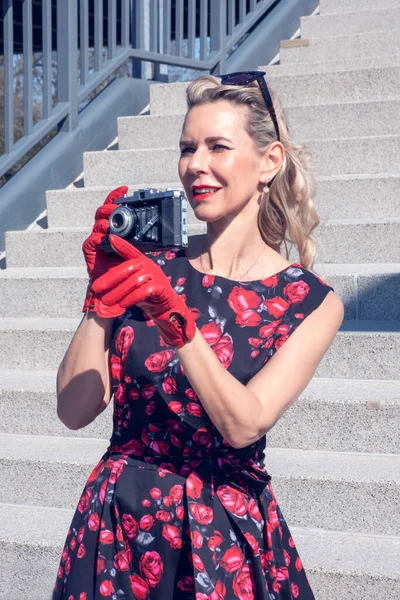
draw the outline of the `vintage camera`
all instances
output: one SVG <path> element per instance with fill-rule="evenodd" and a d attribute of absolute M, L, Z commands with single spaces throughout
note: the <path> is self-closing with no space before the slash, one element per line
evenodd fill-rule
<path fill-rule="evenodd" d="M 164 248 L 181 247 L 188 247 L 187 200 L 182 190 L 160 190 L 153 188 L 148 189 L 140 189 L 134 192 L 133 196 L 126 196 L 114 201 L 119 207 L 112 212 L 109 218 L 109 227 L 108 234 L 112 233 L 126 240 L 143 252 L 149 252 Z M 100 245 L 101 249 L 110 253 L 114 252 L 107 235 Z"/>

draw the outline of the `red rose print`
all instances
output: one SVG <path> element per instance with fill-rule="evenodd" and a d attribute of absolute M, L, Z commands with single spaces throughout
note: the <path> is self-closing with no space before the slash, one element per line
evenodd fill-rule
<path fill-rule="evenodd" d="M 173 550 L 177 550 L 182 547 L 182 543 L 181 532 L 175 525 L 171 525 L 168 523 L 163 526 L 163 537 L 168 540 L 169 544 Z"/>
<path fill-rule="evenodd" d="M 238 314 L 237 314 L 235 322 L 242 327 L 247 326 L 257 326 L 261 323 L 262 319 L 261 315 L 257 312 L 250 309 Z"/>
<path fill-rule="evenodd" d="M 247 501 L 245 495 L 239 491 L 227 485 L 222 485 L 217 490 L 217 495 L 222 505 L 230 512 L 240 517 L 246 516 L 247 508 Z"/>
<path fill-rule="evenodd" d="M 297 557 L 296 561 L 295 562 L 295 567 L 297 571 L 301 571 L 303 569 L 303 565 L 300 557 Z"/>
<path fill-rule="evenodd" d="M 156 518 L 164 522 L 168 522 L 172 521 L 173 517 L 173 516 L 171 513 L 171 512 L 164 510 L 160 510 L 156 512 Z"/>
<path fill-rule="evenodd" d="M 127 464 L 126 460 L 122 459 L 120 459 L 115 461 L 111 469 L 110 475 L 109 477 L 109 481 L 111 484 L 115 484 L 117 479 L 118 479 L 122 472 L 124 468 L 125 464 Z"/>
<path fill-rule="evenodd" d="M 169 376 L 165 379 L 164 380 L 162 384 L 163 391 L 167 394 L 173 394 L 176 392 L 177 388 L 176 380 L 174 378 Z"/>
<path fill-rule="evenodd" d="M 111 358 L 111 369 L 112 377 L 118 380 L 121 380 L 123 376 L 123 368 L 121 360 L 117 355 L 113 355 Z"/>
<path fill-rule="evenodd" d="M 69 546 L 71 550 L 74 550 L 77 544 L 76 538 L 74 537 L 73 536 L 70 542 L 70 545 Z"/>
<path fill-rule="evenodd" d="M 177 401 L 172 401 L 168 403 L 168 405 L 169 409 L 176 414 L 178 414 L 182 412 L 183 408 L 182 403 Z"/>
<path fill-rule="evenodd" d="M 214 516 L 213 509 L 202 504 L 191 503 L 189 506 L 190 513 L 195 520 L 202 525 L 207 525 L 213 520 Z"/>
<path fill-rule="evenodd" d="M 172 506 L 173 502 L 172 498 L 169 496 L 164 496 L 163 499 L 163 504 L 168 508 L 170 508 Z"/>
<path fill-rule="evenodd" d="M 248 503 L 248 511 L 252 519 L 258 522 L 262 522 L 262 516 L 258 507 L 256 503 L 253 498 L 251 498 Z"/>
<path fill-rule="evenodd" d="M 136 520 L 132 515 L 128 514 L 124 514 L 122 517 L 122 526 L 124 533 L 129 539 L 134 540 L 136 539 L 139 533 L 139 528 L 138 524 Z"/>
<path fill-rule="evenodd" d="M 116 402 L 119 406 L 123 406 L 125 404 L 126 400 L 126 389 L 124 384 L 120 383 L 117 388 L 114 394 L 114 397 Z"/>
<path fill-rule="evenodd" d="M 79 600 L 87 600 L 87 596 L 86 592 L 82 592 L 81 594 L 80 592 Z"/>
<path fill-rule="evenodd" d="M 154 500 L 158 500 L 162 497 L 162 493 L 160 489 L 158 488 L 152 488 L 149 493 Z"/>
<path fill-rule="evenodd" d="M 298 281 L 286 285 L 283 291 L 284 294 L 291 304 L 298 304 L 302 302 L 309 293 L 309 286 L 306 282 L 302 281 Z"/>
<path fill-rule="evenodd" d="M 150 400 L 147 404 L 145 410 L 145 411 L 147 415 L 151 415 L 155 413 L 156 407 L 155 402 L 152 400 Z"/>
<path fill-rule="evenodd" d="M 131 346 L 134 338 L 134 331 L 131 326 L 122 327 L 118 334 L 115 342 L 116 350 L 120 354 L 122 363 L 125 361 L 126 357 Z"/>
<path fill-rule="evenodd" d="M 93 481 L 97 479 L 98 476 L 101 472 L 104 466 L 104 461 L 102 458 L 92 471 L 88 479 L 88 483 Z"/>
<path fill-rule="evenodd" d="M 221 581 L 217 580 L 215 587 L 213 591 L 209 596 L 209 600 L 222 600 L 225 598 L 226 594 L 226 588 L 225 584 Z"/>
<path fill-rule="evenodd" d="M 276 330 L 276 334 L 283 335 L 285 335 L 289 333 L 290 331 L 290 325 L 284 323 L 280 325 L 279 325 Z"/>
<path fill-rule="evenodd" d="M 245 532 L 244 535 L 245 536 L 247 541 L 251 547 L 254 554 L 254 555 L 258 555 L 259 553 L 259 546 L 257 541 L 253 535 L 247 532 Z"/>
<path fill-rule="evenodd" d="M 173 354 L 174 354 L 172 350 L 164 350 L 159 352 L 152 354 L 145 360 L 145 365 L 149 371 L 154 372 L 160 372 L 164 370 L 168 364 L 172 360 Z"/>
<path fill-rule="evenodd" d="M 150 587 L 155 587 L 159 585 L 163 572 L 164 567 L 163 562 L 160 555 L 156 551 L 147 552 L 141 556 L 139 566 L 142 574 Z"/>
<path fill-rule="evenodd" d="M 288 309 L 291 304 L 287 302 L 281 297 L 276 297 L 274 298 L 266 299 L 264 302 L 264 307 L 273 317 L 277 318 L 281 318 L 285 313 Z"/>
<path fill-rule="evenodd" d="M 201 533 L 197 530 L 195 530 L 191 532 L 191 537 L 192 543 L 194 548 L 201 548 L 203 544 L 203 537 Z"/>
<path fill-rule="evenodd" d="M 105 597 L 111 596 L 113 594 L 114 590 L 112 582 L 109 580 L 105 580 L 100 584 L 100 588 L 99 590 L 101 595 Z"/>
<path fill-rule="evenodd" d="M 247 290 L 239 286 L 234 286 L 228 298 L 228 303 L 233 311 L 237 314 L 239 314 L 249 309 L 257 309 L 261 306 L 262 300 L 257 293 L 251 290 Z"/>
<path fill-rule="evenodd" d="M 194 584 L 194 580 L 192 576 L 183 576 L 178 582 L 178 586 L 182 591 L 187 592 L 193 592 L 195 591 Z"/>
<path fill-rule="evenodd" d="M 83 493 L 81 497 L 80 501 L 78 505 L 78 509 L 82 514 L 87 511 L 90 505 L 93 495 L 92 489 L 91 488 L 87 488 Z"/>
<path fill-rule="evenodd" d="M 177 280 L 176 284 L 179 286 L 181 286 L 185 283 L 186 279 L 185 277 L 181 277 Z"/>
<path fill-rule="evenodd" d="M 72 557 L 68 556 L 65 563 L 65 571 L 66 575 L 69 575 L 71 564 L 71 558 Z"/>
<path fill-rule="evenodd" d="M 211 321 L 201 327 L 200 331 L 203 336 L 206 340 L 209 345 L 212 346 L 220 339 L 222 335 L 222 331 L 220 326 L 213 321 Z"/>
<path fill-rule="evenodd" d="M 263 344 L 264 340 L 259 338 L 249 338 L 248 340 L 250 345 L 257 348 L 261 346 Z"/>
<path fill-rule="evenodd" d="M 183 520 L 185 513 L 183 506 L 177 506 L 176 509 L 176 515 L 179 519 Z"/>
<path fill-rule="evenodd" d="M 169 494 L 175 504 L 179 504 L 181 502 L 183 495 L 183 486 L 181 485 L 175 485 L 170 489 Z"/>
<path fill-rule="evenodd" d="M 106 560 L 104 557 L 100 556 L 97 558 L 96 569 L 96 574 L 98 575 L 105 570 L 106 566 Z"/>
<path fill-rule="evenodd" d="M 261 281 L 262 284 L 267 287 L 273 287 L 275 288 L 278 284 L 278 279 L 277 275 L 273 275 L 269 277 L 262 280 Z"/>
<path fill-rule="evenodd" d="M 161 440 L 159 441 L 154 441 L 150 443 L 150 447 L 155 453 L 163 455 L 169 453 L 170 447 L 168 443 Z"/>
<path fill-rule="evenodd" d="M 208 543 L 209 548 L 213 551 L 220 546 L 223 541 L 223 537 L 221 533 L 219 531 L 215 530 L 213 535 L 209 538 Z"/>
<path fill-rule="evenodd" d="M 114 558 L 114 564 L 115 568 L 119 571 L 126 571 L 130 569 L 130 563 L 132 559 L 132 554 L 130 550 L 126 551 L 121 551 L 116 554 Z"/>
<path fill-rule="evenodd" d="M 131 588 L 135 598 L 138 600 L 147 600 L 150 591 L 148 583 L 138 575 L 134 575 L 130 577 Z"/>
<path fill-rule="evenodd" d="M 274 321 L 265 326 L 261 327 L 259 331 L 259 336 L 262 338 L 266 338 L 275 333 L 276 329 L 278 326 L 280 322 L 280 320 L 276 321 Z"/>
<path fill-rule="evenodd" d="M 295 548 L 295 544 L 293 538 L 290 536 L 288 540 L 289 546 L 293 548 Z"/>
<path fill-rule="evenodd" d="M 189 413 L 193 416 L 197 417 L 201 417 L 204 413 L 203 409 L 202 408 L 199 404 L 191 402 L 186 405 L 186 408 Z"/>
<path fill-rule="evenodd" d="M 64 547 L 61 558 L 61 561 L 65 561 L 68 555 L 68 549 L 65 547 Z"/>
<path fill-rule="evenodd" d="M 253 573 L 252 566 L 246 563 L 235 575 L 232 583 L 234 594 L 241 600 L 254 600 L 255 596 L 255 585 Z"/>
<path fill-rule="evenodd" d="M 299 595 L 299 589 L 297 585 L 293 582 L 291 582 L 291 591 L 293 598 L 297 598 Z"/>
<path fill-rule="evenodd" d="M 201 495 L 203 487 L 203 483 L 202 479 L 198 477 L 198 475 L 193 471 L 188 477 L 186 481 L 186 486 L 187 496 L 193 499 L 198 499 Z"/>
<path fill-rule="evenodd" d="M 82 543 L 81 543 L 78 548 L 77 555 L 78 558 L 80 559 L 84 557 L 86 553 L 86 548 L 84 544 Z"/>
<path fill-rule="evenodd" d="M 136 401 L 140 399 L 140 393 L 138 389 L 131 389 L 128 393 L 129 398 L 134 401 Z"/>
<path fill-rule="evenodd" d="M 152 398 L 156 392 L 156 389 L 154 385 L 150 384 L 146 384 L 142 389 L 142 397 L 146 400 L 148 400 Z"/>
<path fill-rule="evenodd" d="M 191 388 L 188 388 L 185 392 L 186 396 L 191 400 L 198 400 L 196 392 Z"/>
<path fill-rule="evenodd" d="M 193 436 L 193 440 L 196 445 L 205 447 L 207 450 L 211 449 L 212 445 L 212 435 L 211 431 L 205 428 L 200 428 Z"/>
<path fill-rule="evenodd" d="M 100 532 L 99 539 L 100 543 L 105 544 L 109 544 L 113 543 L 114 539 L 114 535 L 112 531 L 106 529 L 101 531 Z"/>
<path fill-rule="evenodd" d="M 215 280 L 215 276 L 211 275 L 205 275 L 202 279 L 202 283 L 203 287 L 210 287 L 213 285 Z"/>
<path fill-rule="evenodd" d="M 256 358 L 260 353 L 260 351 L 258 350 L 253 350 L 250 355 L 252 359 L 253 358 Z"/>
<path fill-rule="evenodd" d="M 150 500 L 146 499 L 145 498 L 142 502 L 142 506 L 147 507 L 151 506 L 151 504 Z"/>
<path fill-rule="evenodd" d="M 153 526 L 155 521 L 153 517 L 150 515 L 145 515 L 140 519 L 139 523 L 139 527 L 143 530 L 148 532 Z"/>
<path fill-rule="evenodd" d="M 170 250 L 169 250 L 165 252 L 164 256 L 166 260 L 171 260 L 176 257 L 176 251 Z"/>
<path fill-rule="evenodd" d="M 201 572 L 204 572 L 205 570 L 204 564 L 201 559 L 197 554 L 193 554 L 193 564 L 194 568 Z"/>
<path fill-rule="evenodd" d="M 214 345 L 213 350 L 223 367 L 226 369 L 229 367 L 232 361 L 234 352 L 232 340 L 229 335 L 225 335 Z"/>
<path fill-rule="evenodd" d="M 244 562 L 244 555 L 242 551 L 238 545 L 235 545 L 226 550 L 221 559 L 220 565 L 223 569 L 229 573 L 233 573 L 241 568 Z"/>

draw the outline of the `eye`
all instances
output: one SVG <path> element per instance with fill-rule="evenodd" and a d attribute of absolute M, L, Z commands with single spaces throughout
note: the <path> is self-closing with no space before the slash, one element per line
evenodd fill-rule
<path fill-rule="evenodd" d="M 216 145 L 212 146 L 212 150 L 218 149 L 216 150 L 218 151 L 221 149 L 228 149 L 227 147 L 221 144 L 214 144 Z M 195 149 L 188 147 L 181 149 L 181 155 L 183 155 L 189 151 L 195 150 Z"/>

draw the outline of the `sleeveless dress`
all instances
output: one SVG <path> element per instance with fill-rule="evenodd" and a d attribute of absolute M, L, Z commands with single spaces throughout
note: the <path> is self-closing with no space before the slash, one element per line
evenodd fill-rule
<path fill-rule="evenodd" d="M 226 442 L 210 420 L 185 374 L 174 349 L 163 342 L 153 321 L 136 305 L 115 320 L 111 354 L 112 381 L 114 394 L 113 431 L 107 450 L 88 478 L 68 532 L 52 596 L 53 600 L 253 600 L 315 600 L 293 539 L 275 497 L 268 472 L 268 449 L 264 463 L 265 436 L 247 448 L 235 449 Z M 190 264 L 182 248 L 147 254 L 163 269 L 177 293 L 184 296 L 189 307 L 196 312 L 196 324 L 225 369 L 245 385 L 279 349 L 308 315 L 318 307 L 332 288 L 315 274 L 296 263 L 263 280 L 240 282 L 201 273 Z"/>

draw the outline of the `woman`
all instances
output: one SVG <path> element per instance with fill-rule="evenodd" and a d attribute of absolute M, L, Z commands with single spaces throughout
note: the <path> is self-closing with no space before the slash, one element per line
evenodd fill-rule
<path fill-rule="evenodd" d="M 109 236 L 118 255 L 111 258 L 97 247 L 105 235 L 114 200 L 128 191 L 125 186 L 113 191 L 98 210 L 93 231 L 83 246 L 90 279 L 84 307 L 85 314 L 58 371 L 58 416 L 71 429 L 83 428 L 103 411 L 114 392 L 113 432 L 107 451 L 89 477 L 72 522 L 61 561 L 52 599 L 87 600 L 109 597 L 114 599 L 261 600 L 310 600 L 314 597 L 294 542 L 275 497 L 264 461 L 265 435 L 305 389 L 343 320 L 343 303 L 330 287 L 309 269 L 315 254 L 311 233 L 319 221 L 312 203 L 315 187 L 306 149 L 291 142 L 282 106 L 274 94 L 275 112 L 261 75 L 243 77 L 204 76 L 187 87 L 188 108 L 180 140 L 179 176 L 197 219 L 207 222 L 207 234 L 190 237 L 188 248 L 144 254 L 116 236 Z M 296 243 L 301 262 L 292 264 L 279 253 L 283 241 Z"/>

